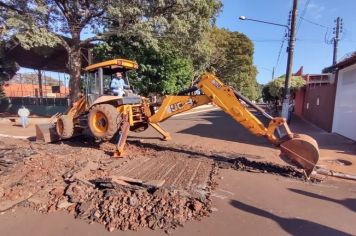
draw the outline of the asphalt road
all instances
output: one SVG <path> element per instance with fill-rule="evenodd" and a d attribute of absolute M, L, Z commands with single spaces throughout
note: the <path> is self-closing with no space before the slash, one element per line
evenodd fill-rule
<path fill-rule="evenodd" d="M 356 235 L 356 182 L 339 181 L 330 179 L 318 184 L 307 183 L 275 175 L 267 174 L 243 172 L 228 169 L 220 171 L 217 188 L 213 193 L 213 201 L 214 211 L 211 216 L 199 221 L 191 222 L 173 232 L 174 235 Z M 256 159 L 279 161 L 278 156 L 279 151 L 262 138 L 257 138 L 249 133 L 230 118 L 224 115 L 221 111 L 214 110 L 209 112 L 200 112 L 182 116 L 178 116 L 164 122 L 162 126 L 171 132 L 174 139 L 168 144 L 187 145 L 206 152 L 228 153 L 231 158 L 238 153 L 256 155 Z M 14 212 L 10 212 L 0 215 L 0 235 L 115 235 L 166 235 L 163 231 L 144 230 L 137 232 L 107 232 L 102 225 L 94 224 L 90 225 L 80 220 L 76 220 L 64 213 L 56 213 L 46 215 L 32 212 L 28 209 L 18 209 Z M 150 129 L 139 134 L 130 133 L 130 139 L 139 139 L 145 142 L 161 143 L 159 135 Z"/>
<path fill-rule="evenodd" d="M 232 170 L 222 170 L 220 174 L 219 185 L 213 194 L 213 201 L 214 211 L 211 216 L 199 221 L 191 222 L 173 232 L 173 235 L 324 235 L 356 235 L 356 230 L 355 222 L 356 218 L 356 184 L 344 182 L 330 182 L 319 184 L 311 184 L 272 175 L 243 172 L 239 172 Z M 90 225 L 81 220 L 76 220 L 64 213 L 54 213 L 46 215 L 34 212 L 28 209 L 20 209 L 0 216 L 0 235 L 69 235 L 104 235 L 167 235 L 162 231 L 143 230 L 136 232 L 130 231 L 122 232 L 116 231 L 111 233 L 105 230 L 103 226 L 95 223 Z"/>

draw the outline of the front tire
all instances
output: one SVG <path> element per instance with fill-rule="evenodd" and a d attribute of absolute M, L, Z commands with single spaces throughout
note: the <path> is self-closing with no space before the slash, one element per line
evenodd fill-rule
<path fill-rule="evenodd" d="M 67 139 L 72 137 L 74 132 L 74 125 L 73 120 L 70 116 L 66 115 L 61 115 L 57 120 L 56 125 L 56 129 L 58 136 L 62 139 Z"/>
<path fill-rule="evenodd" d="M 117 125 L 117 119 L 119 115 L 119 114 L 115 108 L 115 107 L 109 104 L 101 104 L 93 106 L 89 112 L 88 121 L 88 125 L 90 129 L 90 130 L 94 136 L 103 140 L 109 140 L 113 138 L 113 137 L 116 133 L 118 128 Z"/>

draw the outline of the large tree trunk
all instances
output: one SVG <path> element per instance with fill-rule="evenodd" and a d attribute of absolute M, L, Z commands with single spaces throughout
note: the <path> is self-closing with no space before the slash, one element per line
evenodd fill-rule
<path fill-rule="evenodd" d="M 38 70 L 38 77 L 39 91 L 39 97 L 42 98 L 43 98 L 43 92 L 42 77 L 42 71 L 40 70 Z"/>
<path fill-rule="evenodd" d="M 81 68 L 82 64 L 81 59 L 81 52 L 80 48 L 74 48 L 76 49 L 71 48 L 73 49 L 69 52 L 69 61 L 68 66 L 70 77 L 69 87 L 70 89 L 69 97 L 72 102 L 75 101 L 78 96 L 80 92 L 81 76 Z"/>

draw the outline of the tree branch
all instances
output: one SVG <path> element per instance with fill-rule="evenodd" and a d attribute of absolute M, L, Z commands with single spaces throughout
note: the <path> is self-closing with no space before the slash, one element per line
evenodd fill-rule
<path fill-rule="evenodd" d="M 87 17 L 80 23 L 79 28 L 83 28 L 89 23 L 91 19 L 93 19 L 97 17 L 99 17 L 104 14 L 106 9 L 104 9 L 100 11 L 96 14 L 89 15 L 88 17 Z"/>
<path fill-rule="evenodd" d="M 14 6 L 12 5 L 8 5 L 4 3 L 1 1 L 0 2 L 0 7 L 4 7 L 5 8 L 16 12 L 22 15 L 25 15 L 25 12 L 22 10 L 18 9 Z"/>
<path fill-rule="evenodd" d="M 79 43 L 80 48 L 81 47 L 86 45 L 90 43 L 90 42 L 97 41 L 103 41 L 104 39 L 104 37 L 102 36 L 97 35 L 92 37 L 91 37 L 84 40 Z"/>
<path fill-rule="evenodd" d="M 61 45 L 65 48 L 68 53 L 71 51 L 71 47 L 70 46 L 65 39 L 60 36 L 58 36 L 59 40 L 61 41 Z"/>

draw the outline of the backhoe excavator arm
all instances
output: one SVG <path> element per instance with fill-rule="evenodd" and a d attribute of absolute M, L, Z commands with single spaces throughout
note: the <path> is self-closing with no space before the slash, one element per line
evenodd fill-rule
<path fill-rule="evenodd" d="M 166 96 L 158 110 L 153 115 L 148 118 L 150 125 L 163 135 L 165 141 L 170 139 L 169 133 L 163 130 L 158 123 L 167 119 L 172 116 L 189 110 L 202 105 L 212 102 L 218 106 L 235 120 L 251 132 L 257 136 L 264 136 L 273 144 L 280 146 L 282 153 L 289 163 L 297 165 L 305 170 L 307 175 L 310 175 L 319 157 L 319 153 L 317 144 L 315 140 L 308 136 L 304 135 L 293 134 L 290 130 L 284 118 L 278 117 L 274 118 L 269 115 L 262 109 L 254 104 L 246 98 L 230 87 L 221 82 L 218 78 L 211 74 L 204 74 L 196 85 L 196 89 L 200 89 L 204 95 L 188 95 Z M 241 100 L 254 108 L 268 119 L 269 123 L 267 127 L 253 114 L 244 106 L 240 100 Z M 191 92 L 193 90 L 187 90 Z"/>

